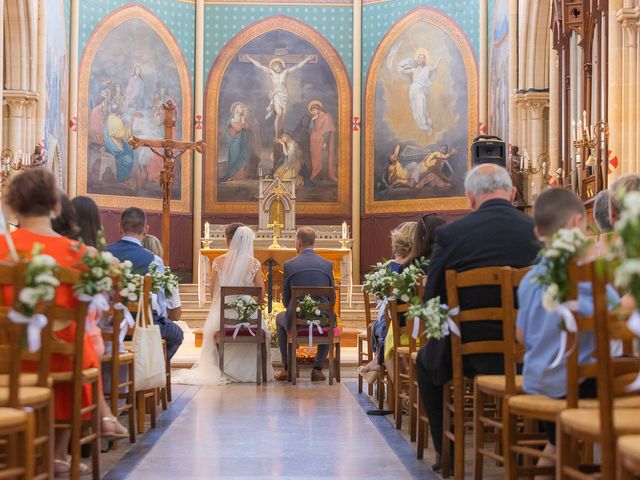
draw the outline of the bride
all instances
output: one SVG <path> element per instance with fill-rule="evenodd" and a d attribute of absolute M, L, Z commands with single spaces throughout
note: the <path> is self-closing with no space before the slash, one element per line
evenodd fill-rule
<path fill-rule="evenodd" d="M 212 303 L 205 324 L 203 334 L 203 345 L 198 363 L 190 369 L 178 370 L 172 374 L 172 382 L 193 385 L 218 385 L 233 382 L 256 382 L 257 354 L 255 344 L 239 344 L 225 343 L 224 354 L 224 375 L 220 370 L 218 362 L 218 353 L 213 334 L 220 330 L 220 286 L 231 286 L 260 287 L 265 291 L 260 262 L 253 257 L 253 249 L 254 233 L 250 228 L 239 223 L 227 225 L 225 232 L 225 237 L 228 249 L 227 253 L 214 260 L 211 275 L 211 283 Z M 264 382 L 273 378 L 273 369 L 270 356 L 270 349 L 267 348 L 267 375 Z M 268 346 L 270 341 L 268 331 L 266 333 Z"/>

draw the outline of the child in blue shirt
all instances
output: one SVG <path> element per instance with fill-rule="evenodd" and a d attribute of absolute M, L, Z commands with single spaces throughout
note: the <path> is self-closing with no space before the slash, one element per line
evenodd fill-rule
<path fill-rule="evenodd" d="M 540 394 L 555 398 L 564 398 L 566 394 L 566 362 L 562 362 L 554 368 L 550 368 L 560 348 L 560 326 L 562 322 L 560 315 L 546 311 L 541 304 L 545 288 L 533 280 L 544 271 L 544 265 L 536 265 L 523 279 L 518 290 L 518 299 L 519 311 L 517 321 L 517 338 L 519 343 L 524 344 L 526 350 L 523 368 L 523 386 L 526 394 Z M 562 228 L 580 228 L 586 234 L 587 221 L 584 205 L 578 197 L 566 189 L 554 188 L 539 194 L 534 206 L 534 216 L 537 236 L 543 240 L 548 240 Z M 580 364 L 590 362 L 595 348 L 595 337 L 592 331 L 580 334 L 578 355 Z M 593 310 L 591 284 L 581 282 L 578 286 L 578 299 L 580 312 L 584 315 L 591 315 Z M 585 398 L 597 397 L 595 379 L 587 379 L 580 384 L 580 397 Z M 548 422 L 542 422 L 542 427 L 548 433 L 549 441 L 544 451 L 552 455 L 555 451 L 555 424 Z M 619 298 L 613 289 L 609 288 L 608 295 L 619 302 Z M 539 466 L 552 465 L 549 461 L 543 458 L 538 462 Z"/>

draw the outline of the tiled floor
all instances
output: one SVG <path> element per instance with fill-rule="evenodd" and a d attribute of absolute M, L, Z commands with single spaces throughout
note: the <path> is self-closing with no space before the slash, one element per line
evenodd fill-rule
<path fill-rule="evenodd" d="M 388 421 L 384 418 L 372 421 L 364 412 L 363 407 L 345 384 L 320 385 L 304 381 L 296 386 L 271 383 L 266 386 L 240 385 L 201 388 L 185 406 L 174 404 L 167 413 L 168 428 L 159 427 L 152 435 L 158 437 L 149 451 L 144 444 L 151 442 L 145 437 L 112 468 L 106 478 L 111 480 L 128 478 L 138 480 L 154 479 L 255 478 L 305 478 L 388 479 L 435 478 L 425 464 L 415 460 L 415 450 L 393 429 L 388 429 Z M 181 410 L 177 416 L 171 410 L 175 408 Z"/>

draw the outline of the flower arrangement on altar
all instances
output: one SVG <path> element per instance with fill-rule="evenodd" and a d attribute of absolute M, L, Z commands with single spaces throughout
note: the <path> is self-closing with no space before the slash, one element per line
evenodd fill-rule
<path fill-rule="evenodd" d="M 389 260 L 384 260 L 386 261 L 378 262 L 376 265 L 372 266 L 372 271 L 364 275 L 363 290 L 370 294 L 374 295 L 380 299 L 384 299 L 392 289 L 394 276 L 391 270 Z"/>
<path fill-rule="evenodd" d="M 179 281 L 179 277 L 167 266 L 164 267 L 164 272 L 160 272 L 157 264 L 151 262 L 148 271 L 152 278 L 152 290 L 155 294 L 162 290 L 167 296 L 171 296 L 173 291 L 175 291 L 178 287 Z"/>
<path fill-rule="evenodd" d="M 31 255 L 31 259 L 26 265 L 24 286 L 19 293 L 17 305 L 19 313 L 29 317 L 33 316 L 42 304 L 53 301 L 55 297 L 56 289 L 60 284 L 59 280 L 55 276 L 55 272 L 58 267 L 57 263 L 53 257 L 41 253 L 44 247 L 40 243 L 35 243 Z"/>
<path fill-rule="evenodd" d="M 556 312 L 559 306 L 566 301 L 570 285 L 570 279 L 568 275 L 568 264 L 584 252 L 590 242 L 579 228 L 561 229 L 553 236 L 549 245 L 541 250 L 539 258 L 539 264 L 545 267 L 543 273 L 534 277 L 533 281 L 545 288 L 542 303 L 545 310 L 551 312 Z"/>

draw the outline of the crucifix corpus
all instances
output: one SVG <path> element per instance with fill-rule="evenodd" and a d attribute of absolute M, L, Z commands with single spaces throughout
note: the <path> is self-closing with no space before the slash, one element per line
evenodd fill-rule
<path fill-rule="evenodd" d="M 284 226 L 283 224 L 277 222 L 277 220 L 272 223 L 268 224 L 267 227 L 273 229 L 273 234 L 272 243 L 269 248 L 276 249 L 278 249 L 283 248 L 279 245 L 278 241 L 279 240 L 281 231 Z"/>
<path fill-rule="evenodd" d="M 164 139 L 143 139 L 133 136 L 128 142 L 133 149 L 144 147 L 148 148 L 163 159 L 163 168 L 160 174 L 160 181 L 163 191 L 162 220 L 162 234 L 163 260 L 165 265 L 169 265 L 170 233 L 170 223 L 171 197 L 176 160 L 184 154 L 192 150 L 202 154 L 206 150 L 206 145 L 202 140 L 195 142 L 185 142 L 173 140 L 173 131 L 175 124 L 175 113 L 176 105 L 171 99 L 162 104 L 165 113 L 164 122 Z"/>

